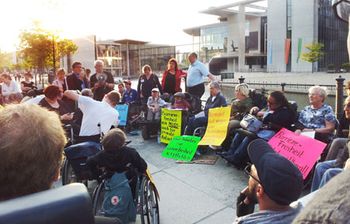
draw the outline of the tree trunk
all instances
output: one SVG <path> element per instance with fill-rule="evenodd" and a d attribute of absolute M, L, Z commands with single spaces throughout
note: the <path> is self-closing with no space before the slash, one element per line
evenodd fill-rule
<path fill-rule="evenodd" d="M 66 56 L 67 58 L 67 69 L 69 74 L 72 70 L 71 65 L 72 65 L 71 58 L 71 54 L 69 53 L 68 52 Z"/>

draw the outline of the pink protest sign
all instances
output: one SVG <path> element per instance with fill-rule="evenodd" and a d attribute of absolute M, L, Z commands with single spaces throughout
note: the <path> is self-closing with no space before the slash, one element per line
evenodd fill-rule
<path fill-rule="evenodd" d="M 304 179 L 306 178 L 315 163 L 326 146 L 326 144 L 317 140 L 304 136 L 295 134 L 295 133 L 283 128 L 272 138 L 268 142 L 275 151 L 283 156 L 292 162 L 298 167 L 302 174 Z"/>

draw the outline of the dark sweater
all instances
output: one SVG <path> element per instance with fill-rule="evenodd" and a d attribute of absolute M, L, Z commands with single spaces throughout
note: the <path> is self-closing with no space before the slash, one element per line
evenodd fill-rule
<path fill-rule="evenodd" d="M 98 174 L 98 167 L 105 167 L 107 171 L 112 173 L 116 172 L 120 173 L 128 170 L 127 165 L 130 164 L 135 168 L 136 168 L 139 173 L 145 173 L 147 168 L 147 164 L 144 160 L 135 149 L 125 146 L 119 149 L 115 149 L 107 150 L 105 149 L 99 152 L 95 156 L 89 157 L 87 161 L 87 165 L 93 173 L 95 178 Z"/>

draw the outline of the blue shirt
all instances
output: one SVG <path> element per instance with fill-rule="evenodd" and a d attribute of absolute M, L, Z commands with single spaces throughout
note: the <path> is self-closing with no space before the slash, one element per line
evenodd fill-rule
<path fill-rule="evenodd" d="M 136 101 L 138 95 L 136 90 L 134 89 L 132 89 L 128 92 L 126 89 L 122 97 L 122 103 L 126 103 L 126 104 Z"/>
<path fill-rule="evenodd" d="M 200 61 L 196 60 L 193 64 L 191 64 L 188 70 L 187 75 L 187 83 L 186 83 L 188 87 L 192 87 L 202 83 L 204 82 L 204 77 L 208 76 L 209 72 L 208 68 L 202 63 Z"/>
<path fill-rule="evenodd" d="M 310 108 L 312 107 L 310 106 L 306 106 L 300 113 L 298 121 L 306 128 L 312 129 L 325 128 L 326 124 L 325 122 L 327 121 L 332 123 L 336 123 L 336 118 L 333 111 L 332 107 L 326 104 L 323 104 L 321 108 L 317 109 Z"/>

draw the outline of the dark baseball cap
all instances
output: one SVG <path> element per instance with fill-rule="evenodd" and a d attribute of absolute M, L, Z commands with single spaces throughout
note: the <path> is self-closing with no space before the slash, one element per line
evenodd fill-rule
<path fill-rule="evenodd" d="M 261 139 L 256 139 L 249 144 L 248 149 L 248 153 L 252 163 L 255 165 L 259 179 L 266 193 L 272 200 L 281 205 L 288 205 L 299 198 L 303 188 L 303 178 L 301 173 L 297 167 L 290 161 L 284 157 L 275 152 L 267 142 Z"/>

